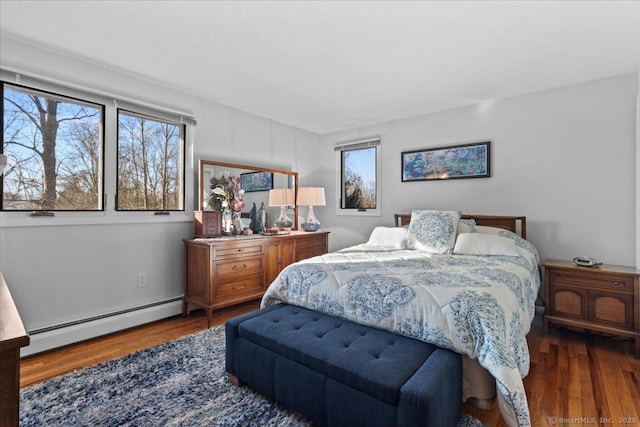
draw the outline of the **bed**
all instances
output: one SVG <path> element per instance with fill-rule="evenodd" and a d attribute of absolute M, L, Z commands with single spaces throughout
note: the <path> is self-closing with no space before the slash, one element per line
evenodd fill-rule
<path fill-rule="evenodd" d="M 293 264 L 284 269 L 268 289 L 262 300 L 263 307 L 281 303 L 296 305 L 428 342 L 465 355 L 463 399 L 487 403 L 495 394 L 503 417 L 508 425 L 526 426 L 531 425 L 525 390 L 522 381 L 529 371 L 529 355 L 525 336 L 529 331 L 535 312 L 535 301 L 540 284 L 538 252 L 526 239 L 526 218 L 511 216 L 465 215 L 455 211 L 414 210 L 411 214 L 395 214 L 396 227 L 376 227 L 367 242 Z"/>

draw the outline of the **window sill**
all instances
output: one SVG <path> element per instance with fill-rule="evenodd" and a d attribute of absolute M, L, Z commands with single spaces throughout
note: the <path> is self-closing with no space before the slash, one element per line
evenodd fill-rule
<path fill-rule="evenodd" d="M 380 209 L 371 209 L 363 211 L 359 211 L 355 209 L 336 209 L 336 215 L 341 216 L 381 216 L 381 212 Z"/>
<path fill-rule="evenodd" d="M 157 223 L 190 222 L 194 221 L 193 212 L 172 212 L 168 215 L 154 215 L 154 212 L 79 212 L 56 212 L 54 217 L 30 217 L 31 212 L 0 212 L 0 228 L 23 227 L 54 226 L 87 225 L 137 224 L 144 223 Z"/>

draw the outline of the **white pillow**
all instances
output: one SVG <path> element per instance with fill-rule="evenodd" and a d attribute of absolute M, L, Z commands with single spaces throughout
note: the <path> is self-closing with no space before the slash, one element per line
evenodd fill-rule
<path fill-rule="evenodd" d="M 514 240 L 499 236 L 477 233 L 460 233 L 457 238 L 454 249 L 454 254 L 475 255 L 479 255 L 484 256 L 491 255 L 520 256 Z"/>
<path fill-rule="evenodd" d="M 433 253 L 443 253 L 450 252 L 453 248 L 455 244 L 457 227 L 460 217 L 460 213 L 456 211 L 413 210 L 407 236 L 407 248 Z"/>
<path fill-rule="evenodd" d="M 374 246 L 391 247 L 401 249 L 406 249 L 407 237 L 407 228 L 397 227 L 376 227 L 372 232 L 368 241 L 367 244 Z"/>

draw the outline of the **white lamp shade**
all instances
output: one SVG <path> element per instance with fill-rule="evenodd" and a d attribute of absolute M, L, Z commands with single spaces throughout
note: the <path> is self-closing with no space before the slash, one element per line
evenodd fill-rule
<path fill-rule="evenodd" d="M 286 189 L 275 189 L 269 190 L 269 200 L 268 202 L 269 206 L 287 206 L 294 205 L 294 194 L 293 189 L 288 188 Z"/>
<path fill-rule="evenodd" d="M 304 206 L 326 206 L 324 187 L 302 187 L 298 189 L 297 198 L 297 205 Z"/>

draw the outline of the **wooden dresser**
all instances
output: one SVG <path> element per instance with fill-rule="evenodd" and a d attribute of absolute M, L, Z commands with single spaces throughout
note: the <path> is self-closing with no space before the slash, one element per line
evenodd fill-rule
<path fill-rule="evenodd" d="M 213 310 L 251 300 L 261 298 L 269 285 L 285 267 L 296 261 L 327 253 L 328 249 L 328 232 L 312 232 L 294 231 L 289 234 L 269 237 L 257 235 L 184 240 L 185 260 L 184 293 L 182 312 L 184 317 L 189 314 L 192 306 L 205 309 L 209 325 Z"/>
<path fill-rule="evenodd" d="M 0 426 L 5 427 L 19 426 L 19 399 L 20 377 L 20 348 L 29 345 L 30 340 L 2 274 L 0 272 Z"/>
<path fill-rule="evenodd" d="M 632 338 L 634 342 L 634 352 L 636 357 L 640 357 L 640 297 L 639 282 L 640 270 L 630 267 L 604 264 L 597 268 L 580 267 L 569 261 L 548 260 L 543 263 L 546 301 L 544 324 L 545 336 L 550 322 L 558 324 Z"/>

